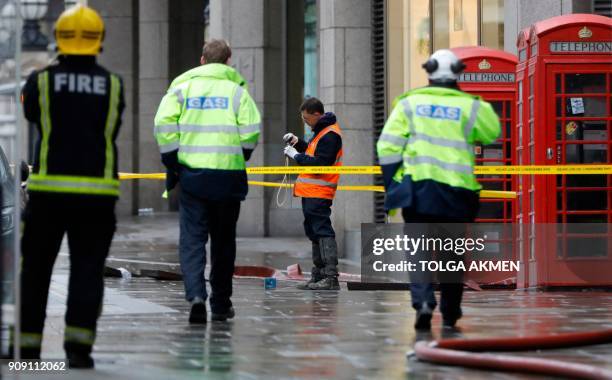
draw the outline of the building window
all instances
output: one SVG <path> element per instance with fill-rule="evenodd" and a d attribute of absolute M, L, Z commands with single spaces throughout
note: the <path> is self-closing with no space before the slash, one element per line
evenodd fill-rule
<path fill-rule="evenodd" d="M 204 26 L 204 38 L 206 42 L 209 38 L 210 20 L 210 0 L 204 0 L 204 10 L 203 14 Z"/>
<path fill-rule="evenodd" d="M 313 97 L 317 97 L 318 93 L 318 44 L 317 21 L 317 0 L 304 0 L 304 69 L 303 98 Z M 311 139 L 313 135 L 312 129 L 304 123 L 303 128 L 303 136 L 306 141 Z"/>
<path fill-rule="evenodd" d="M 386 25 L 387 61 L 387 98 L 389 102 L 408 89 L 421 86 L 427 82 L 427 77 L 420 65 L 427 60 L 431 52 L 430 2 L 424 1 L 401 0 L 386 2 L 387 8 L 385 12 L 387 19 Z"/>
<path fill-rule="evenodd" d="M 386 2 L 387 86 L 387 97 L 389 104 L 396 97 L 407 90 L 427 85 L 427 76 L 421 65 L 435 49 L 480 45 L 497 49 L 503 49 L 504 41 L 503 17 L 504 11 L 504 0 L 432 0 L 426 1 L 399 0 Z"/>
<path fill-rule="evenodd" d="M 501 50 L 504 50 L 504 0 L 481 0 L 480 41 L 480 45 Z"/>
<path fill-rule="evenodd" d="M 317 70 L 318 66 L 317 61 L 317 11 L 316 0 L 304 0 L 304 15 L 305 13 L 304 25 L 304 97 L 317 97 L 318 79 L 318 74 Z"/>
<path fill-rule="evenodd" d="M 459 46 L 467 46 L 478 45 L 478 0 L 433 0 L 433 50 Z"/>

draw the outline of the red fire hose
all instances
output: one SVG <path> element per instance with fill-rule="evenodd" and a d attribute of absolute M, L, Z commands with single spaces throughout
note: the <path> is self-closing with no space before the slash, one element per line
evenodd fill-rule
<path fill-rule="evenodd" d="M 564 362 L 556 360 L 531 358 L 506 355 L 476 354 L 471 352 L 478 351 L 508 351 L 571 347 L 612 342 L 612 329 L 600 331 L 510 338 L 464 339 L 451 339 L 432 342 L 418 342 L 415 347 L 415 354 L 419 360 L 443 364 L 494 370 L 532 373 L 569 378 L 592 379 L 612 379 L 612 371 L 607 370 L 590 365 Z"/>

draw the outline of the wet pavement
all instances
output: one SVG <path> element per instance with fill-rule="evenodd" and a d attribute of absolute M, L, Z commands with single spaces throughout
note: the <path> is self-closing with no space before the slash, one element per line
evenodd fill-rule
<path fill-rule="evenodd" d="M 123 267 L 137 274 L 142 269 L 163 270 L 180 273 L 180 268 L 178 262 L 178 242 L 179 230 L 177 213 L 163 213 L 150 216 L 131 217 L 120 220 L 107 263 L 111 268 Z M 262 266 L 285 270 L 290 265 L 299 264 L 304 271 L 309 272 L 312 265 L 311 258 L 311 242 L 304 236 L 297 237 L 261 238 L 237 237 L 237 256 L 236 265 L 247 266 Z M 350 273 L 360 273 L 359 264 L 340 259 L 339 271 Z"/>
<path fill-rule="evenodd" d="M 188 326 L 187 321 L 189 307 L 183 299 L 182 282 L 135 278 L 128 281 L 117 278 L 108 278 L 103 315 L 100 320 L 95 350 L 96 371 L 71 371 L 59 374 L 13 375 L 3 368 L 3 378 L 88 379 L 118 378 L 125 379 L 189 379 L 193 378 L 234 379 L 421 379 L 538 379 L 543 377 L 496 373 L 433 365 L 406 358 L 416 339 L 433 339 L 462 336 L 468 338 L 502 336 L 519 336 L 612 328 L 612 292 L 531 292 L 504 290 L 465 293 L 464 318 L 459 322 L 460 332 L 442 334 L 440 315 L 435 314 L 432 335 L 417 337 L 412 327 L 414 316 L 407 291 L 348 291 L 344 283 L 340 292 L 306 292 L 296 290 L 292 281 L 279 281 L 277 289 L 265 291 L 262 279 L 242 278 L 235 280 L 233 302 L 238 316 L 231 322 L 210 322 L 205 326 Z M 152 218 L 121 223 L 111 258 L 121 264 L 172 266 L 178 229 L 168 225 L 165 233 L 159 233 L 164 224 Z M 269 265 L 282 268 L 297 261 L 308 263 L 308 243 L 291 239 L 241 239 L 238 244 L 238 261 L 252 265 Z M 57 264 L 52 282 L 42 358 L 62 358 L 62 333 L 67 274 L 65 255 Z M 570 349 L 525 352 L 517 355 L 553 358 L 565 361 L 592 364 L 612 369 L 612 344 Z M 355 270 L 353 265 L 345 264 L 345 270 Z"/>

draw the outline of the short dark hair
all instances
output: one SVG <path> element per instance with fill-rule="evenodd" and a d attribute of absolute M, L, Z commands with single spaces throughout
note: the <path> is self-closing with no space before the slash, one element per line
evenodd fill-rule
<path fill-rule="evenodd" d="M 232 54 L 229 44 L 226 40 L 220 39 L 212 39 L 204 43 L 202 54 L 207 63 L 218 63 L 225 64 Z"/>
<path fill-rule="evenodd" d="M 310 97 L 305 99 L 300 107 L 300 111 L 305 111 L 310 114 L 318 113 L 323 114 L 325 113 L 323 103 L 318 99 L 314 97 Z"/>

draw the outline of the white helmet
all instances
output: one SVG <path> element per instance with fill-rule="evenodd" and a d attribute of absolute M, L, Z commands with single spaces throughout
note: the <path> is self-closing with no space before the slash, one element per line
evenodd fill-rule
<path fill-rule="evenodd" d="M 421 66 L 427 71 L 430 81 L 439 82 L 457 81 L 460 73 L 466 68 L 465 64 L 450 50 L 446 49 L 440 49 L 433 53 L 427 61 Z"/>

